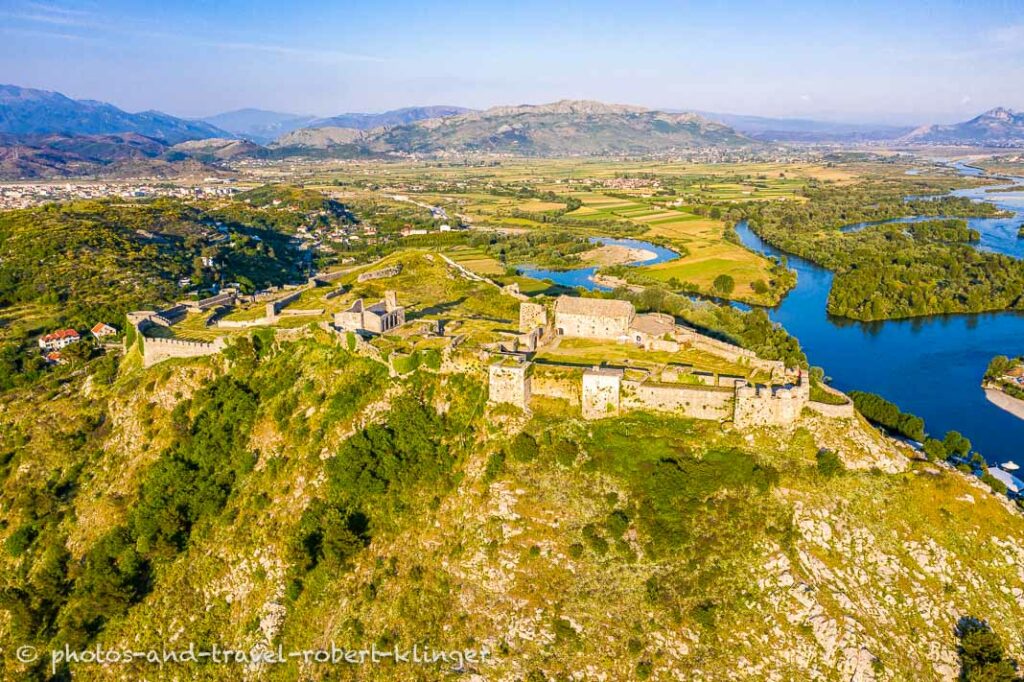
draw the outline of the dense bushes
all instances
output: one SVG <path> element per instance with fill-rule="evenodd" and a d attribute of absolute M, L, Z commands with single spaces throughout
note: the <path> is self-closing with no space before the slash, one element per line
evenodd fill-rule
<path fill-rule="evenodd" d="M 914 415 L 901 412 L 897 406 L 876 394 L 852 390 L 849 394 L 854 401 L 856 409 L 868 419 L 912 440 L 920 441 L 924 439 L 924 423 L 922 419 Z"/>
<path fill-rule="evenodd" d="M 963 617 L 957 624 L 955 633 L 959 641 L 957 647 L 961 668 L 958 679 L 970 682 L 1015 682 L 1021 680 L 1016 660 L 1005 655 L 1001 639 L 986 622 L 972 617 Z"/>
<path fill-rule="evenodd" d="M 763 358 L 784 361 L 787 366 L 807 366 L 806 358 L 796 338 L 790 335 L 779 325 L 773 323 L 764 310 L 759 308 L 744 312 L 728 306 L 720 306 L 704 302 L 696 302 L 685 296 L 674 294 L 661 287 L 648 287 L 638 293 L 627 288 L 619 288 L 612 293 L 614 297 L 631 301 L 640 312 L 652 311 L 672 314 L 706 334 L 751 350 Z"/>
<path fill-rule="evenodd" d="M 992 204 L 978 204 L 963 198 L 905 199 L 906 195 L 936 189 L 905 182 L 873 182 L 839 188 L 808 188 L 808 202 L 764 202 L 743 207 L 752 228 L 774 246 L 808 259 L 837 273 L 828 302 L 829 313 L 862 320 L 886 319 L 940 313 L 969 312 L 1020 307 L 1024 293 L 1024 266 L 1017 259 L 976 249 L 969 245 L 981 236 L 959 219 L 940 219 L 907 224 L 895 223 L 872 225 L 844 234 L 838 228 L 854 223 L 884 221 L 905 216 L 972 216 L 996 214 L 997 209 Z"/>

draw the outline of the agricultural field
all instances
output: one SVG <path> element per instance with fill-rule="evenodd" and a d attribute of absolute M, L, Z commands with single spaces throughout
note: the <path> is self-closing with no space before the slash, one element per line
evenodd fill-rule
<path fill-rule="evenodd" d="M 496 231 L 508 235 L 538 231 L 565 231 L 584 236 L 615 236 L 646 240 L 679 252 L 681 257 L 673 261 L 608 273 L 635 285 L 659 284 L 673 290 L 703 294 L 757 304 L 776 304 L 793 283 L 769 260 L 726 238 L 742 207 L 768 202 L 805 202 L 805 188 L 848 185 L 868 177 L 888 179 L 905 178 L 908 172 L 953 177 L 949 169 L 893 155 L 888 158 L 850 155 L 837 161 L 705 164 L 664 161 L 621 161 L 602 159 L 508 159 L 479 163 L 346 162 L 328 170 L 322 168 L 307 186 L 328 191 L 332 197 L 358 205 L 393 206 L 397 204 L 426 213 L 429 206 L 445 210 L 449 222 L 458 222 L 476 231 Z M 474 272 L 505 284 L 515 280 L 507 274 L 509 266 L 523 265 L 526 261 L 500 259 L 467 244 L 446 250 L 451 257 Z M 541 291 L 547 286 L 533 281 L 520 282 L 522 291 Z M 727 274 L 733 286 L 716 289 L 715 279 Z"/>

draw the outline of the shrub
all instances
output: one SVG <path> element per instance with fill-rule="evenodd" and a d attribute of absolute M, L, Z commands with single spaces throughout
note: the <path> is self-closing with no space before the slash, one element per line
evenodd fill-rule
<path fill-rule="evenodd" d="M 959 641 L 958 650 L 961 666 L 959 679 L 971 681 L 1000 682 L 1012 682 L 1020 679 L 1017 674 L 1017 662 L 1011 658 L 1005 658 L 1001 640 L 986 622 L 972 617 L 963 617 L 957 624 L 955 633 Z"/>
<path fill-rule="evenodd" d="M 816 454 L 817 469 L 820 474 L 825 477 L 833 477 L 845 472 L 845 466 L 838 454 L 828 449 L 822 448 Z"/>
<path fill-rule="evenodd" d="M 536 440 L 531 436 L 524 432 L 520 432 L 513 440 L 509 447 L 509 454 L 518 461 L 525 462 L 533 461 L 539 453 L 539 447 Z"/>
<path fill-rule="evenodd" d="M 505 453 L 502 451 L 497 451 L 489 455 L 485 468 L 484 478 L 485 482 L 491 482 L 499 475 L 504 467 L 505 459 Z"/>
<path fill-rule="evenodd" d="M 8 554 L 14 557 L 20 556 L 26 552 L 38 535 L 39 531 L 35 524 L 24 524 L 15 530 L 5 541 L 4 547 Z"/>
<path fill-rule="evenodd" d="M 948 453 L 944 443 L 934 438 L 927 438 L 923 445 L 923 449 L 926 456 L 930 461 L 943 461 L 947 459 Z"/>

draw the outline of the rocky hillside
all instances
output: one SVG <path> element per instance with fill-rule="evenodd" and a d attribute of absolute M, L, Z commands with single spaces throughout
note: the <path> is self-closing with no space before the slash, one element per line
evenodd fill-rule
<path fill-rule="evenodd" d="M 316 151 L 323 151 L 336 153 L 340 155 L 358 155 L 363 152 L 361 145 L 366 136 L 364 132 L 351 128 L 325 127 L 321 128 L 305 128 L 297 130 L 282 136 L 269 145 L 270 150 L 279 155 L 300 154 Z"/>
<path fill-rule="evenodd" d="M 487 404 L 485 365 L 474 354 L 395 377 L 346 339 L 313 327 L 276 337 L 268 330 L 238 341 L 224 355 L 168 362 L 143 371 L 135 347 L 114 371 L 100 361 L 0 397 L 1 647 L 6 653 L 18 645 L 129 648 L 218 644 L 248 650 L 431 646 L 435 650 L 487 648 L 489 661 L 467 665 L 468 680 L 630 679 L 782 680 L 953 680 L 959 668 L 954 627 L 965 616 L 987 619 L 1013 656 L 1023 655 L 1024 518 L 970 475 L 907 458 L 907 452 L 859 419 L 835 420 L 806 413 L 793 427 L 738 430 L 730 424 L 642 414 L 586 422 L 563 400 L 535 398 L 532 413 Z M 473 336 L 515 326 L 517 302 L 492 288 L 452 276 L 436 258 L 409 258 L 400 280 L 428 287 L 440 311 L 469 306 L 479 317 L 464 328 Z M 202 680 L 337 680 L 339 668 L 290 657 L 282 664 L 205 666 Z M 386 662 L 343 673 L 370 680 L 449 679 L 451 666 Z M 135 680 L 153 671 L 136 665 L 75 668 L 75 678 Z M 3 656 L 4 679 L 46 679 L 45 663 L 33 667 Z M 167 670 L 188 678 L 194 668 Z"/>
<path fill-rule="evenodd" d="M 85 135 L 133 133 L 157 139 L 171 145 L 186 140 L 230 136 L 223 131 L 203 122 L 185 120 L 156 111 L 129 113 L 107 103 L 90 100 L 74 100 L 56 92 L 24 88 L 12 85 L 0 85 L 0 132 L 18 135 L 59 133 Z"/>
<path fill-rule="evenodd" d="M 216 174 L 215 170 L 185 154 L 167 155 L 168 147 L 161 141 L 132 133 L 103 135 L 72 135 L 54 133 L 42 135 L 12 135 L 0 134 L 0 179 L 38 179 L 87 176 L 116 177 L 171 177 L 193 173 Z"/>
<path fill-rule="evenodd" d="M 634 107 L 586 101 L 562 101 L 553 104 L 496 107 L 488 110 L 353 133 L 332 132 L 319 137 L 316 131 L 298 131 L 277 142 L 276 146 L 298 151 L 331 149 L 368 154 L 402 154 L 495 153 L 540 156 L 594 156 L 614 154 L 659 154 L 713 147 L 741 147 L 755 143 L 726 126 L 690 113 L 674 114 Z"/>
<path fill-rule="evenodd" d="M 239 158 L 261 158 L 268 154 L 267 150 L 256 144 L 247 140 L 219 138 L 208 138 L 210 139 L 188 141 L 176 145 L 169 150 L 168 156 L 173 158 L 179 155 L 210 163 L 228 161 Z"/>
<path fill-rule="evenodd" d="M 986 112 L 968 121 L 950 125 L 930 125 L 919 128 L 906 135 L 901 141 L 914 144 L 955 145 L 1005 147 L 1024 147 L 1024 114 L 1000 107 Z"/>
<path fill-rule="evenodd" d="M 308 127 L 316 128 L 348 128 L 362 130 L 411 124 L 420 121 L 431 119 L 436 119 L 460 115 L 473 111 L 464 107 L 439 105 L 435 106 L 408 107 L 374 114 L 368 113 L 349 113 L 313 120 Z"/>

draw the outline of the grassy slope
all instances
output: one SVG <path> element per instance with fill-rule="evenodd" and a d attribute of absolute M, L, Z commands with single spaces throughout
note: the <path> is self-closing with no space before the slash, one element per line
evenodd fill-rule
<path fill-rule="evenodd" d="M 952 624 L 965 613 L 988 618 L 1018 656 L 1024 613 L 1011 590 L 1020 583 L 1022 519 L 959 474 L 924 467 L 888 474 L 862 469 L 826 479 L 814 467 L 814 452 L 823 444 L 839 450 L 850 463 L 901 464 L 862 423 L 843 424 L 811 418 L 792 432 L 769 430 L 741 434 L 704 422 L 637 415 L 585 424 L 558 401 L 540 402 L 531 420 L 507 408 L 484 414 L 482 378 L 424 377 L 391 384 L 376 365 L 351 356 L 321 337 L 283 346 L 243 378 L 264 388 L 249 441 L 258 463 L 237 485 L 224 510 L 195 527 L 187 550 L 157 565 L 153 592 L 103 633 L 106 643 L 156 646 L 165 638 L 248 647 L 264 643 L 303 648 L 339 643 L 465 646 L 485 643 L 495 651 L 496 665 L 482 671 L 488 679 L 560 678 L 580 669 L 628 680 L 651 670 L 654 679 L 703 674 L 705 678 L 849 679 L 854 669 L 886 679 L 934 679 L 955 660 Z M 176 436 L 169 409 L 225 370 L 221 358 L 171 362 L 130 374 L 111 387 L 82 388 L 81 377 L 46 394 L 12 394 L 5 399 L 3 451 L 11 452 L 2 489 L 5 538 L 20 522 L 19 511 L 63 478 L 76 481 L 70 494 L 50 501 L 59 523 L 47 526 L 36 543 L 63 537 L 75 558 L 132 512 L 140 479 Z M 370 501 L 374 541 L 345 565 L 323 565 L 304 575 L 304 590 L 296 597 L 286 590 L 296 570 L 291 542 L 304 508 L 326 494 L 325 468 L 348 436 L 368 423 L 385 421 L 398 395 L 413 393 L 468 425 L 447 441 L 455 459 L 439 480 L 408 481 L 395 494 Z M 541 442 L 536 458 L 488 467 L 489 457 L 523 427 Z M 363 679 L 441 679 L 440 670 L 384 666 L 359 672 Z M 263 679 L 336 679 L 337 669 L 291 664 L 268 671 Z M 35 559 L 32 549 L 20 559 L 3 556 L 7 581 Z M 207 667 L 202 679 L 238 680 L 239 669 Z M 109 669 L 108 679 L 136 679 L 140 670 Z M 0 635 L 10 647 L 9 621 L 0 615 Z M 13 659 L 5 658 L 5 676 L 22 675 Z"/>

